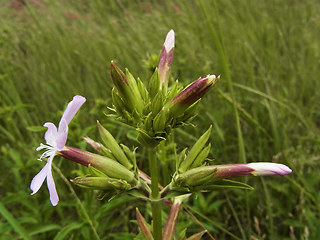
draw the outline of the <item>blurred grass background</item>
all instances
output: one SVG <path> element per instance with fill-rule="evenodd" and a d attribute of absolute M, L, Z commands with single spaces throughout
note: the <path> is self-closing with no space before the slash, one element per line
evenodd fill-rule
<path fill-rule="evenodd" d="M 148 220 L 149 207 L 144 208 L 145 203 L 127 196 L 116 198 L 110 202 L 97 200 L 94 192 L 81 189 L 66 184 L 66 180 L 76 176 L 75 172 L 83 170 L 79 166 L 57 157 L 54 163 L 62 170 L 53 172 L 61 201 L 57 207 L 51 206 L 45 185 L 35 196 L 30 196 L 29 183 L 42 166 L 36 159 L 40 155 L 34 150 L 43 140 L 44 128 L 36 128 L 49 120 L 57 124 L 67 103 L 76 93 L 87 97 L 87 102 L 70 125 L 68 145 L 85 148 L 82 136 L 98 137 L 95 123 L 97 119 L 107 124 L 109 130 L 122 142 L 130 146 L 137 145 L 130 138 L 130 130 L 104 115 L 110 105 L 112 83 L 109 74 L 109 62 L 114 60 L 145 81 L 150 77 L 152 68 L 157 64 L 153 56 L 158 56 L 167 32 L 174 28 L 176 35 L 176 45 L 171 76 L 185 85 L 201 76 L 208 74 L 221 74 L 221 80 L 202 102 L 199 115 L 194 122 L 196 127 L 185 127 L 175 132 L 172 138 L 176 141 L 178 151 L 190 145 L 213 123 L 214 128 L 211 138 L 213 145 L 210 156 L 215 159 L 215 164 L 270 161 L 286 164 L 295 171 L 287 177 L 243 178 L 256 189 L 252 191 L 227 190 L 195 195 L 186 205 L 216 239 L 320 239 L 320 182 L 319 178 L 320 162 L 320 91 L 320 44 L 320 2 L 315 0 L 303 1 L 294 0 L 288 1 L 275 0 L 265 1 L 161 1 L 71 0 L 67 1 L 31 0 L 2 0 L 0 4 L 0 140 L 1 147 L 0 188 L 0 239 L 95 239 L 94 231 L 103 239 L 134 239 L 138 230 L 135 221 L 135 207 L 139 207 Z M 172 145 L 162 146 L 161 157 L 163 169 L 161 183 L 166 183 L 173 172 Z M 182 213 L 178 226 L 178 231 L 188 226 L 188 235 L 201 231 L 201 227 L 186 213 Z"/>

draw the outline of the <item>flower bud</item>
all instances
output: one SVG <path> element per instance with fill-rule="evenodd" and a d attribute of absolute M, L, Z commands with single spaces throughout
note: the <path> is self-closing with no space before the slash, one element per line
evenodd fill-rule
<path fill-rule="evenodd" d="M 138 86 L 136 81 L 129 71 L 127 69 L 125 74 L 112 60 L 111 65 L 111 75 L 113 82 L 118 90 L 123 102 L 127 107 L 129 112 L 133 112 L 135 109 L 140 113 L 142 113 L 144 107 L 144 103 L 141 97 Z"/>
<path fill-rule="evenodd" d="M 145 239 L 149 240 L 153 240 L 153 237 L 151 232 L 149 228 L 149 226 L 142 215 L 141 214 L 137 207 L 136 209 L 136 218 L 141 232 L 145 238 Z"/>
<path fill-rule="evenodd" d="M 189 197 L 192 194 L 187 194 L 175 198 L 175 199 L 171 207 L 171 209 L 165 226 L 163 232 L 162 239 L 170 240 L 174 239 L 174 236 L 177 224 L 181 205 L 183 200 Z"/>
<path fill-rule="evenodd" d="M 65 158 L 88 167 L 89 163 L 93 167 L 99 170 L 104 173 L 108 176 L 112 178 L 121 179 L 125 180 L 130 183 L 130 182 L 134 181 L 134 173 L 130 171 L 125 167 L 119 163 L 109 158 L 89 152 L 69 146 L 65 146 L 62 150 L 58 152 L 61 156 Z"/>
<path fill-rule="evenodd" d="M 246 175 L 259 176 L 280 175 L 286 175 L 291 173 L 292 171 L 290 168 L 282 164 L 273 163 L 267 162 L 258 162 L 260 163 L 238 164 L 214 165 L 211 167 L 216 167 L 217 171 L 215 175 L 215 178 L 220 178 L 233 177 Z"/>
<path fill-rule="evenodd" d="M 219 78 L 214 75 L 209 75 L 207 76 L 199 79 L 195 81 L 188 86 L 181 92 L 169 101 L 164 107 L 164 108 L 168 109 L 172 116 L 178 117 L 180 115 L 190 106 L 202 97 L 203 97 L 206 92 L 214 85 Z"/>
<path fill-rule="evenodd" d="M 238 164 L 214 165 L 194 168 L 176 176 L 175 179 L 175 183 L 180 186 L 193 187 L 203 185 L 208 185 L 218 179 L 224 178 L 241 176 L 248 175 L 257 176 L 280 175 L 286 175 L 291 173 L 292 171 L 290 168 L 282 164 L 273 163 L 265 162 L 258 162 L 260 163 Z"/>
<path fill-rule="evenodd" d="M 132 187 L 126 181 L 112 178 L 100 177 L 80 177 L 82 178 L 77 178 L 70 181 L 81 187 L 89 188 L 97 190 L 107 190 L 105 191 L 112 190 L 128 190 Z"/>
<path fill-rule="evenodd" d="M 97 122 L 100 135 L 104 144 L 111 152 L 115 157 L 117 161 L 121 163 L 124 166 L 129 169 L 131 169 L 133 166 L 129 161 L 125 154 L 120 147 L 117 142 L 114 138 L 109 131 L 108 131 L 98 122 Z"/>
<path fill-rule="evenodd" d="M 160 89 L 163 87 L 167 88 L 169 77 L 170 69 L 172 64 L 174 47 L 175 38 L 173 30 L 170 30 L 167 35 L 165 40 L 159 60 L 158 69 L 160 84 Z"/>

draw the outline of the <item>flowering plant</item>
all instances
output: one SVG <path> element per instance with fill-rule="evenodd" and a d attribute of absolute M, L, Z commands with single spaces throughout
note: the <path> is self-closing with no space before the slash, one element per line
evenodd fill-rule
<path fill-rule="evenodd" d="M 137 220 L 142 235 L 147 239 L 173 239 L 175 233 L 179 212 L 182 202 L 195 192 L 224 188 L 234 188 L 253 189 L 248 185 L 227 178 L 248 175 L 256 176 L 275 175 L 285 175 L 291 173 L 291 169 L 283 164 L 261 162 L 257 163 L 214 165 L 209 165 L 207 158 L 210 152 L 211 144 L 207 144 L 211 134 L 211 126 L 196 142 L 188 152 L 185 148 L 176 158 L 176 170 L 172 175 L 171 181 L 167 186 L 159 188 L 158 164 L 157 153 L 159 144 L 167 139 L 173 129 L 182 127 L 193 119 L 199 102 L 220 78 L 213 75 L 207 75 L 196 80 L 183 90 L 177 81 L 171 85 L 169 79 L 170 68 L 172 64 L 174 47 L 174 31 L 170 30 L 163 45 L 158 65 L 146 86 L 140 79 L 133 76 L 127 68 L 124 72 L 115 62 L 111 61 L 111 76 L 115 87 L 112 91 L 113 107 L 113 116 L 122 122 L 135 128 L 138 134 L 137 141 L 150 152 L 148 156 L 151 178 L 141 171 L 137 166 L 136 147 L 133 151 L 129 147 L 118 143 L 108 130 L 98 122 L 98 127 L 102 143 L 93 140 L 87 137 L 85 139 L 98 153 L 93 153 L 66 145 L 68 130 L 68 124 L 85 101 L 85 97 L 75 96 L 68 105 L 60 121 L 58 130 L 52 122 L 43 124 L 48 129 L 45 135 L 46 145 L 42 144 L 36 150 L 46 149 L 39 159 L 47 158 L 47 163 L 43 168 L 33 179 L 30 186 L 33 195 L 38 191 L 46 178 L 50 196 L 50 200 L 53 206 L 57 205 L 59 200 L 51 172 L 51 167 L 54 156 L 58 155 L 87 167 L 89 174 L 85 176 L 80 176 L 70 181 L 79 186 L 86 188 L 100 190 L 104 197 L 111 198 L 121 193 L 131 194 L 139 198 L 147 200 L 151 203 L 153 221 L 152 230 L 137 208 L 136 214 Z M 165 203 L 171 205 L 171 210 L 163 231 L 162 227 L 161 206 Z M 200 239 L 204 231 L 188 238 L 191 239 Z"/>

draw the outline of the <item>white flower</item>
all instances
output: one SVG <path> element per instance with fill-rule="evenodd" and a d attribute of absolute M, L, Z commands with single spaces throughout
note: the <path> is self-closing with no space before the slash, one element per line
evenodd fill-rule
<path fill-rule="evenodd" d="M 68 125 L 79 109 L 83 104 L 87 100 L 83 97 L 78 95 L 73 97 L 73 100 L 68 104 L 66 109 L 59 123 L 58 130 L 52 122 L 48 122 L 43 125 L 49 129 L 46 132 L 44 137 L 46 141 L 45 145 L 41 143 L 39 147 L 36 150 L 38 151 L 43 149 L 47 149 L 41 156 L 39 160 L 43 158 L 47 158 L 47 162 L 40 172 L 35 176 L 31 182 L 30 189 L 33 191 L 31 195 L 35 194 L 40 188 L 47 177 L 47 184 L 50 196 L 50 200 L 53 206 L 57 205 L 59 200 L 54 181 L 52 175 L 51 167 L 53 159 L 57 151 L 60 151 L 65 145 L 67 139 L 68 131 Z"/>

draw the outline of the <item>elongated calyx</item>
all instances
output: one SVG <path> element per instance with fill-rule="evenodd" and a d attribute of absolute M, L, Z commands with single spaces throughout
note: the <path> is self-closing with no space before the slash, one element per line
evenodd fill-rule
<path fill-rule="evenodd" d="M 83 150 L 69 146 L 65 146 L 60 152 L 59 150 L 59 155 L 67 159 L 83 165 L 88 167 L 90 165 L 95 168 L 107 175 L 108 177 L 125 180 L 130 183 L 134 181 L 134 173 L 130 171 L 125 167 L 119 163 L 114 160 L 107 157 L 96 154 Z"/>
<path fill-rule="evenodd" d="M 81 187 L 93 189 L 98 190 L 103 190 L 107 191 L 114 190 L 129 190 L 131 186 L 124 180 L 117 179 L 105 177 L 80 177 L 72 180 L 70 181 Z"/>

